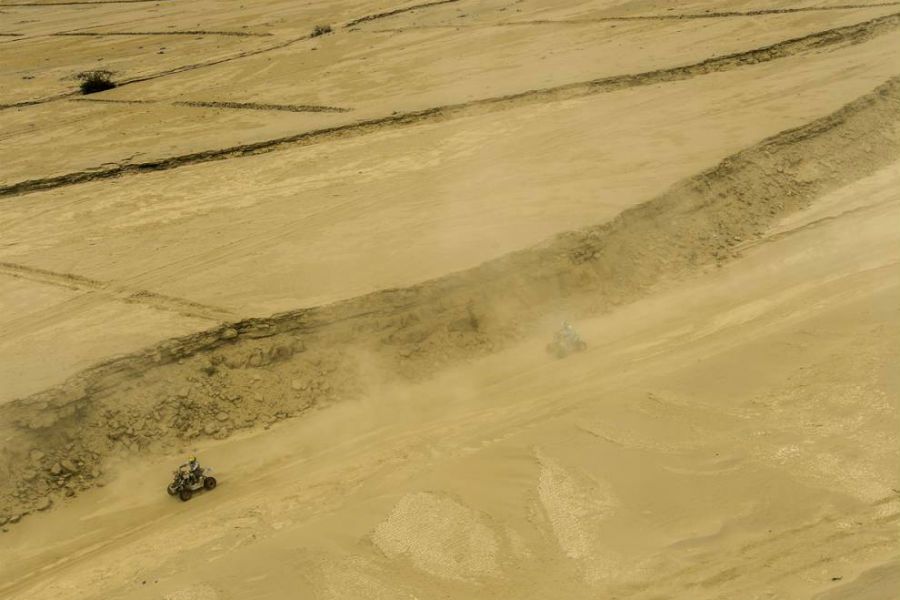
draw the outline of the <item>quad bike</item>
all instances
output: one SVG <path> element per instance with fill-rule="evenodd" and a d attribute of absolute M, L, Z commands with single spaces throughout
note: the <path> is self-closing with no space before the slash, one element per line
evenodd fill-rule
<path fill-rule="evenodd" d="M 169 495 L 173 496 L 177 495 L 182 501 L 186 501 L 190 499 L 194 492 L 202 489 L 211 490 L 215 488 L 217 484 L 216 479 L 207 473 L 212 473 L 212 469 L 206 468 L 201 469 L 197 477 L 192 476 L 189 470 L 185 468 L 181 468 L 173 472 L 173 481 L 167 487 L 167 491 Z"/>
<path fill-rule="evenodd" d="M 556 333 L 552 342 L 546 346 L 547 352 L 559 358 L 564 358 L 570 354 L 586 350 L 587 345 L 580 337 L 577 333 L 560 331 Z"/>

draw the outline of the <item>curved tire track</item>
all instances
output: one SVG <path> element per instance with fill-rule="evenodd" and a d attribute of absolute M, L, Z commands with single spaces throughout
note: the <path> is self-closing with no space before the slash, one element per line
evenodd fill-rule
<path fill-rule="evenodd" d="M 694 64 L 639 73 L 613 76 L 476 100 L 470 102 L 440 106 L 315 130 L 258 142 L 175 156 L 159 160 L 97 168 L 47 178 L 27 180 L 0 187 L 0 197 L 13 196 L 100 180 L 156 171 L 169 170 L 190 165 L 269 152 L 290 146 L 308 145 L 422 123 L 435 122 L 508 109 L 528 104 L 563 100 L 654 84 L 684 80 L 713 72 L 720 72 L 771 61 L 808 51 L 843 44 L 857 44 L 900 27 L 900 13 L 895 13 L 856 24 L 822 31 L 751 50 L 708 59 Z"/>

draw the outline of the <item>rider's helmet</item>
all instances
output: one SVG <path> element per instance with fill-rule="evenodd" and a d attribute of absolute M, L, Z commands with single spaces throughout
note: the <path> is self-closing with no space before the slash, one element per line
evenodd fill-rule
<path fill-rule="evenodd" d="M 188 457 L 188 463 L 194 463 L 197 461 L 196 456 L 192 455 Z"/>

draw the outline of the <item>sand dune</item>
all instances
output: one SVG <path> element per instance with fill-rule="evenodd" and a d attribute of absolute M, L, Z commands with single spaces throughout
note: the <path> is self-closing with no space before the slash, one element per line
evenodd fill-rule
<path fill-rule="evenodd" d="M 14 67 L 3 74 L 0 221 L 0 594 L 5 598 L 220 600 L 235 598 L 885 598 L 898 580 L 898 335 L 900 331 L 900 70 L 895 3 L 758 3 L 553 2 L 297 3 L 276 0 L 251 4 L 95 2 L 5 3 L 0 52 Z M 182 504 L 163 492 L 170 473 L 188 452 L 214 468 L 220 485 Z M 110 66 L 121 87 L 79 98 L 71 76 L 98 63 Z M 588 350 L 557 360 L 544 348 L 563 318 L 576 323 Z"/>

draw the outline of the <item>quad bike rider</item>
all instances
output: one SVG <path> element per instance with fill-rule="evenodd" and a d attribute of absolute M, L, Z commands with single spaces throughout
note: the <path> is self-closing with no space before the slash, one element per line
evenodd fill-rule
<path fill-rule="evenodd" d="M 202 469 L 200 467 L 199 462 L 195 456 L 192 455 L 188 457 L 187 462 L 179 466 L 179 469 L 186 469 L 193 483 L 199 480 L 200 474 L 202 473 Z"/>
<path fill-rule="evenodd" d="M 167 486 L 167 492 L 171 495 L 178 495 L 182 501 L 186 501 L 190 499 L 195 491 L 202 489 L 211 490 L 215 488 L 217 484 L 216 479 L 207 473 L 213 472 L 208 468 L 205 469 L 200 466 L 199 462 L 195 456 L 190 456 L 187 462 L 179 466 L 179 468 L 173 472 L 173 481 Z"/>
<path fill-rule="evenodd" d="M 579 352 L 585 350 L 587 346 L 586 344 L 568 321 L 563 321 L 561 329 L 555 333 L 553 341 L 547 347 L 547 351 L 559 358 L 563 358 L 574 352 Z"/>

